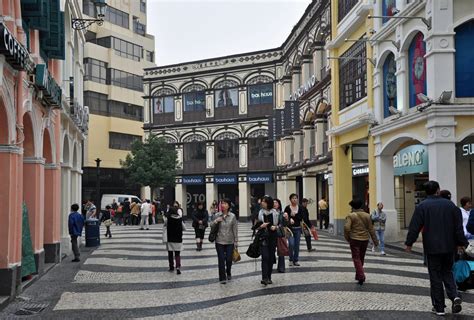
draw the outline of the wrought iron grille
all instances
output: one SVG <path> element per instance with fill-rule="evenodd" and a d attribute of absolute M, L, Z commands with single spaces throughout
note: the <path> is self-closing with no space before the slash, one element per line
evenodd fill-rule
<path fill-rule="evenodd" d="M 263 75 L 259 75 L 249 80 L 247 83 L 249 85 L 263 83 L 269 83 L 273 82 L 273 79 L 268 76 Z"/>
<path fill-rule="evenodd" d="M 204 91 L 205 89 L 205 87 L 203 85 L 199 84 L 191 84 L 182 90 L 183 93 L 185 93 L 199 91 Z"/>
<path fill-rule="evenodd" d="M 214 86 L 214 88 L 219 89 L 228 88 L 237 87 L 239 85 L 237 81 L 231 80 L 225 80 L 221 81 Z"/>

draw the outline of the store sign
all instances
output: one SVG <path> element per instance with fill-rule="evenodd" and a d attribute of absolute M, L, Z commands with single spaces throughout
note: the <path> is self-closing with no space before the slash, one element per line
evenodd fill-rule
<path fill-rule="evenodd" d="M 21 43 L 17 41 L 13 34 L 9 31 L 2 22 L 0 25 L 0 53 L 5 55 L 5 57 L 9 64 L 16 70 L 24 70 L 29 73 L 33 71 L 34 65 L 30 58 L 28 51 L 23 47 Z"/>
<path fill-rule="evenodd" d="M 273 181 L 273 174 L 249 174 L 247 178 L 248 183 L 251 184 L 257 184 L 272 183 Z"/>
<path fill-rule="evenodd" d="M 425 145 L 412 145 L 401 150 L 393 157 L 394 175 L 399 176 L 407 174 L 421 173 L 428 172 L 429 169 L 428 164 L 428 151 Z"/>
<path fill-rule="evenodd" d="M 357 168 L 353 168 L 352 172 L 353 174 L 353 176 L 358 176 L 365 175 L 369 174 L 369 168 L 367 167 L 361 167 Z"/>
<path fill-rule="evenodd" d="M 45 64 L 38 64 L 36 67 L 35 81 L 35 85 L 43 92 L 43 99 L 50 105 L 55 105 L 57 106 L 61 105 L 61 96 L 62 92 L 59 86 L 51 75 Z"/>
<path fill-rule="evenodd" d="M 474 159 L 474 136 L 470 136 L 464 140 L 456 146 L 458 158 L 463 159 Z"/>
<path fill-rule="evenodd" d="M 314 87 L 317 82 L 316 76 L 314 75 L 312 75 L 310 79 L 308 79 L 306 83 L 301 86 L 290 96 L 290 100 L 297 100 L 303 95 L 309 91 L 312 87 Z"/>
<path fill-rule="evenodd" d="M 462 156 L 467 157 L 474 156 L 474 143 L 470 143 L 462 145 Z"/>
<path fill-rule="evenodd" d="M 186 176 L 182 178 L 182 184 L 191 185 L 199 185 L 204 184 L 204 177 L 202 176 Z"/>
<path fill-rule="evenodd" d="M 220 175 L 214 177 L 214 183 L 217 184 L 235 184 L 238 182 L 237 177 L 238 176 L 232 175 Z"/>

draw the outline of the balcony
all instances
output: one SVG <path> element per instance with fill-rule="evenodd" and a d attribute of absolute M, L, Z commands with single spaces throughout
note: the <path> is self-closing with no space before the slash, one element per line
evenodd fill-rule
<path fill-rule="evenodd" d="M 203 174 L 206 170 L 206 160 L 204 159 L 195 159 L 193 160 L 188 160 L 183 162 L 183 173 L 186 174 Z"/>
<path fill-rule="evenodd" d="M 219 107 L 215 108 L 214 113 L 214 119 L 218 120 L 234 118 L 237 118 L 239 114 L 239 111 L 237 106 L 233 106 L 231 107 Z"/>
<path fill-rule="evenodd" d="M 251 118 L 268 116 L 272 115 L 273 111 L 273 105 L 271 104 L 266 104 L 264 105 L 252 105 L 248 106 L 247 115 L 247 117 Z"/>
<path fill-rule="evenodd" d="M 216 158 L 215 161 L 215 171 L 220 173 L 221 172 L 234 172 L 239 170 L 239 162 L 238 158 L 224 158 L 220 159 Z"/>
<path fill-rule="evenodd" d="M 170 112 L 172 113 L 164 113 L 154 114 L 153 119 L 153 123 L 158 125 L 173 124 L 175 121 L 175 116 L 174 112 Z"/>
<path fill-rule="evenodd" d="M 264 170 L 273 170 L 275 166 L 274 165 L 274 158 L 272 157 L 262 157 L 258 158 L 253 158 L 249 159 L 248 164 L 248 168 L 250 171 L 259 170 L 257 171 Z"/>
<path fill-rule="evenodd" d="M 183 114 L 183 121 L 186 122 L 192 122 L 205 121 L 206 119 L 206 111 L 202 110 L 204 111 L 185 111 Z"/>

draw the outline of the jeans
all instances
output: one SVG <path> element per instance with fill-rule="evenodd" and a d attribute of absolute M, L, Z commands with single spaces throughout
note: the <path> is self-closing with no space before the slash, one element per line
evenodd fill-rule
<path fill-rule="evenodd" d="M 285 272 L 285 257 L 283 256 L 278 256 L 278 260 L 277 269 L 279 272 Z"/>
<path fill-rule="evenodd" d="M 290 262 L 294 262 L 294 263 L 298 262 L 299 256 L 299 251 L 301 234 L 302 230 L 301 227 L 294 227 L 292 228 L 293 236 L 288 239 L 289 243 L 289 258 Z"/>
<path fill-rule="evenodd" d="M 376 230 L 376 234 L 380 244 L 379 243 L 380 247 L 381 252 L 384 252 L 384 230 Z"/>
<path fill-rule="evenodd" d="M 218 258 L 219 276 L 219 281 L 225 281 L 227 278 L 227 276 L 231 276 L 232 259 L 232 255 L 234 247 L 234 244 L 222 244 L 216 243 L 216 249 Z"/>
<path fill-rule="evenodd" d="M 446 290 L 446 294 L 451 301 L 458 296 L 457 290 L 452 271 L 452 267 L 454 262 L 454 258 L 453 253 L 448 253 L 444 254 L 426 254 L 430 281 L 431 299 L 436 311 L 444 311 L 445 303 L 443 284 Z"/>
<path fill-rule="evenodd" d="M 327 229 L 328 229 L 329 221 L 329 214 L 328 209 L 324 210 L 320 210 L 319 219 L 320 230 L 321 229 L 323 229 L 323 222 L 324 224 L 324 228 Z"/>
<path fill-rule="evenodd" d="M 350 239 L 350 247 L 352 254 L 352 259 L 356 270 L 356 274 L 355 279 L 359 281 L 365 281 L 365 277 L 364 268 L 363 268 L 365 256 L 368 244 L 368 240 L 363 241 Z"/>
<path fill-rule="evenodd" d="M 80 255 L 80 253 L 77 241 L 78 237 L 79 236 L 73 235 L 71 235 L 71 239 L 72 249 L 75 259 L 79 259 Z"/>
<path fill-rule="evenodd" d="M 261 261 L 262 275 L 262 280 L 271 280 L 271 277 L 273 269 L 273 265 L 276 261 L 275 256 L 276 245 L 276 241 L 271 241 L 274 239 L 271 239 L 267 241 L 266 245 L 261 245 L 260 247 L 262 259 Z"/>

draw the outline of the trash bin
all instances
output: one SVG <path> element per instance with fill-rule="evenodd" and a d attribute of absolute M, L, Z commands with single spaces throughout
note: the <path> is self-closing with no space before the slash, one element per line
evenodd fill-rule
<path fill-rule="evenodd" d="M 87 219 L 85 223 L 85 229 L 86 247 L 95 247 L 100 246 L 100 233 L 99 220 L 95 219 Z"/>

